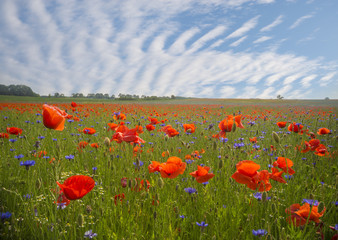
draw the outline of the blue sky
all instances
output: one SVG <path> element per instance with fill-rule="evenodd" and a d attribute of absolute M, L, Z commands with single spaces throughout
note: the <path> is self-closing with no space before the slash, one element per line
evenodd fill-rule
<path fill-rule="evenodd" d="M 338 0 L 125 0 L 121 1 L 89 0 L 84 1 L 70 0 L 49 1 L 37 0 L 1 0 L 0 5 L 0 84 L 25 84 L 41 95 L 60 93 L 67 95 L 74 93 L 94 93 L 151 95 L 162 96 L 174 95 L 179 96 L 209 98 L 275 98 L 279 94 L 289 99 L 322 99 L 326 97 L 338 99 L 338 6 Z"/>

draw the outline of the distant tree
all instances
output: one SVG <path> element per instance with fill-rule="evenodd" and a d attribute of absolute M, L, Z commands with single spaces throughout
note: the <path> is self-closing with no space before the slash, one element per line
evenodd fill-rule
<path fill-rule="evenodd" d="M 10 95 L 10 93 L 8 87 L 8 86 L 0 84 L 0 95 Z"/>
<path fill-rule="evenodd" d="M 329 97 L 325 97 L 325 100 L 330 100 L 330 98 Z"/>
<path fill-rule="evenodd" d="M 60 97 L 64 97 L 66 96 L 62 93 L 61 92 Z"/>
<path fill-rule="evenodd" d="M 110 98 L 113 99 L 115 99 L 115 95 L 113 93 Z"/>
<path fill-rule="evenodd" d="M 283 96 L 279 95 L 277 95 L 277 99 L 281 99 L 280 100 L 284 98 Z"/>
<path fill-rule="evenodd" d="M 104 97 L 105 99 L 109 99 L 109 94 L 106 93 L 105 95 L 104 93 Z"/>
<path fill-rule="evenodd" d="M 171 99 L 175 99 L 175 95 L 171 95 Z"/>
<path fill-rule="evenodd" d="M 60 95 L 57 91 L 55 94 L 54 92 L 54 97 L 59 97 Z"/>
<path fill-rule="evenodd" d="M 96 95 L 92 93 L 88 93 L 87 96 L 87 98 L 94 98 L 95 96 Z"/>

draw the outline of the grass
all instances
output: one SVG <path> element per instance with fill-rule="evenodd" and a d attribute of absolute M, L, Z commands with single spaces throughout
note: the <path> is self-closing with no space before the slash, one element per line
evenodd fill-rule
<path fill-rule="evenodd" d="M 319 239 L 320 235 L 316 233 L 320 229 L 325 239 L 330 239 L 335 233 L 328 227 L 336 224 L 337 157 L 336 108 L 323 101 L 253 100 L 216 100 L 196 99 L 172 100 L 158 104 L 140 102 L 136 104 L 119 102 L 101 104 L 85 101 L 74 112 L 69 104 L 74 98 L 61 103 L 58 99 L 51 99 L 48 103 L 58 103 L 59 107 L 80 118 L 79 122 L 66 122 L 62 132 L 45 128 L 42 122 L 42 107 L 40 98 L 11 98 L 16 104 L 1 103 L 1 131 L 5 132 L 7 127 L 18 127 L 24 130 L 20 136 L 10 135 L 14 142 L 1 137 L 0 188 L 0 212 L 11 212 L 11 217 L 0 222 L 0 239 L 83 239 L 86 231 L 91 229 L 97 234 L 96 239 L 255 239 L 259 237 L 253 235 L 252 230 L 264 229 L 268 232 L 262 239 Z M 284 184 L 270 180 L 273 188 L 265 194 L 272 199 L 260 201 L 253 196 L 256 192 L 230 178 L 236 170 L 236 164 L 243 160 L 251 160 L 260 165 L 260 170 L 272 170 L 268 167 L 280 156 L 285 156 L 293 161 L 296 173 Z M 110 147 L 105 147 L 104 138 L 113 136 L 113 131 L 108 131 L 108 122 L 120 122 L 113 119 L 113 112 L 124 112 L 128 118 L 124 121 L 130 129 L 140 124 L 145 132 L 139 136 L 146 141 L 137 155 L 130 144 L 112 142 Z M 59 194 L 56 181 L 62 182 L 72 175 L 88 175 L 96 181 L 94 189 L 81 199 L 72 201 L 65 209 L 57 209 L 55 202 Z M 322 127 L 328 127 L 333 133 L 329 135 L 317 135 L 318 139 L 327 146 L 330 155 L 319 157 L 312 152 L 302 153 L 295 148 L 310 137 L 278 128 L 275 122 L 285 120 L 291 122 L 301 122 L 305 129 L 315 132 Z M 311 222 L 301 228 L 288 224 L 285 209 L 296 202 L 302 204 L 303 199 L 314 199 L 325 204 L 326 210 L 319 224 Z M 187 155 L 194 155 L 194 151 L 198 151 L 192 163 L 188 164 L 183 174 L 174 179 L 162 178 L 160 174 L 150 173 L 147 168 L 151 161 L 165 162 L 169 156 L 177 156 L 185 162 Z M 237 128 L 235 132 L 227 133 L 227 143 L 211 137 L 219 132 L 218 125 L 226 116 L 240 111 L 243 115 L 244 129 Z M 147 118 L 152 115 L 160 120 L 166 120 L 165 125 L 170 124 L 181 133 L 171 138 L 158 131 L 162 126 L 156 125 L 155 131 L 149 132 L 144 127 L 150 123 Z M 206 185 L 198 183 L 188 173 L 196 171 L 199 164 L 207 165 L 215 175 Z M 77 147 L 80 141 L 100 144 L 98 150 L 89 146 L 79 151 Z M 195 123 L 196 132 L 189 134 L 184 133 L 183 123 Z M 83 127 L 92 127 L 96 129 L 94 136 L 82 133 Z M 19 161 L 35 160 L 35 165 L 26 169 Z M 259 147 L 256 151 L 249 139 L 256 135 Z M 278 132 L 281 141 L 278 145 L 272 137 L 272 131 Z M 149 190 L 144 186 L 138 191 L 141 180 L 149 180 Z M 118 198 L 115 205 L 115 196 L 122 193 L 126 196 L 121 202 Z M 190 194 L 184 190 L 189 187 L 195 188 L 198 192 Z M 243 141 L 246 145 L 240 148 L 234 148 L 234 144 Z M 127 187 L 121 184 L 121 178 L 127 178 Z M 38 157 L 41 151 L 47 151 L 46 157 Z M 209 225 L 205 227 L 197 226 L 203 221 Z M 74 155 L 74 159 L 68 160 L 64 156 Z M 19 104 L 25 101 L 37 104 Z M 277 149 L 270 152 L 271 144 Z M 254 120 L 254 126 L 247 125 Z M 163 157 L 163 151 L 170 154 Z M 20 160 L 15 156 L 24 155 Z"/>

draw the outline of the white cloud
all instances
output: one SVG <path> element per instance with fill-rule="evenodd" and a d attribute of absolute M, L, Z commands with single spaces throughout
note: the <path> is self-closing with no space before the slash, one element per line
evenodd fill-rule
<path fill-rule="evenodd" d="M 236 47 L 240 45 L 247 37 L 248 36 L 244 36 L 242 37 L 229 45 L 229 46 L 234 47 Z"/>
<path fill-rule="evenodd" d="M 252 29 L 257 25 L 260 15 L 259 15 L 255 17 L 246 22 L 239 28 L 226 37 L 226 39 L 228 39 L 240 37 L 246 34 L 246 33 Z"/>
<path fill-rule="evenodd" d="M 223 98 L 227 98 L 234 97 L 236 92 L 236 88 L 231 86 L 222 86 L 220 90 L 220 97 Z"/>
<path fill-rule="evenodd" d="M 282 15 L 279 16 L 270 24 L 266 26 L 259 30 L 262 32 L 269 31 L 273 29 L 275 27 L 283 22 L 283 20 L 284 16 Z"/>
<path fill-rule="evenodd" d="M 307 19 L 309 19 L 313 17 L 315 15 L 311 14 L 308 14 L 310 15 L 306 15 L 299 18 L 289 27 L 289 29 L 293 29 L 297 27 L 304 21 Z"/>
<path fill-rule="evenodd" d="M 266 99 L 271 98 L 275 98 L 274 94 L 271 93 L 273 93 L 275 89 L 273 87 L 269 87 L 265 89 L 262 93 L 257 96 L 257 98 Z"/>
<path fill-rule="evenodd" d="M 267 36 L 263 36 L 259 38 L 252 43 L 258 44 L 256 43 L 261 43 L 269 40 L 273 38 L 268 36 Z"/>
<path fill-rule="evenodd" d="M 301 81 L 301 84 L 304 85 L 302 86 L 306 88 L 311 86 L 310 82 L 316 78 L 317 76 L 318 75 L 314 74 L 303 78 Z"/>
<path fill-rule="evenodd" d="M 337 73 L 338 72 L 333 72 L 329 73 L 320 79 L 319 82 L 320 86 L 326 86 L 330 83 L 332 79 Z"/>

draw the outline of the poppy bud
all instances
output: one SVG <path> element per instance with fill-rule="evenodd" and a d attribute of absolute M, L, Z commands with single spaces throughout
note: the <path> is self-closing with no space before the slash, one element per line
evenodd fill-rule
<path fill-rule="evenodd" d="M 236 126 L 237 128 L 236 123 L 237 122 L 234 122 L 232 128 L 232 132 L 235 132 L 236 130 Z"/>
<path fill-rule="evenodd" d="M 312 193 L 310 195 L 310 199 L 314 199 L 314 197 Z"/>
<path fill-rule="evenodd" d="M 165 135 L 164 139 L 166 140 L 164 141 L 168 141 L 169 137 L 168 135 Z"/>
<path fill-rule="evenodd" d="M 111 143 L 109 138 L 107 136 L 104 140 L 104 144 L 108 147 L 109 147 Z"/>
<path fill-rule="evenodd" d="M 322 202 L 320 202 L 318 206 L 318 213 L 322 212 L 323 211 L 325 207 L 324 208 L 324 203 Z"/>
<path fill-rule="evenodd" d="M 223 166 L 223 160 L 220 160 L 219 163 L 219 168 L 220 170 Z"/>
<path fill-rule="evenodd" d="M 89 215 L 92 210 L 91 206 L 89 205 L 87 205 L 86 208 L 87 213 L 88 213 Z"/>
<path fill-rule="evenodd" d="M 204 134 L 204 132 L 201 132 L 200 135 L 203 136 Z"/>
<path fill-rule="evenodd" d="M 217 143 L 215 142 L 213 142 L 213 147 L 215 151 L 217 148 Z"/>
<path fill-rule="evenodd" d="M 123 188 L 127 187 L 127 181 L 128 183 L 127 178 L 126 179 L 125 177 L 121 179 L 121 184 Z"/>
<path fill-rule="evenodd" d="M 158 185 L 161 189 L 164 185 L 164 182 L 162 178 L 158 178 Z"/>
<path fill-rule="evenodd" d="M 153 215 L 154 219 L 156 219 L 157 215 L 156 211 L 155 210 Z"/>
<path fill-rule="evenodd" d="M 272 134 L 274 140 L 278 143 L 280 142 L 280 138 L 277 133 L 273 131 Z"/>
<path fill-rule="evenodd" d="M 84 223 L 84 218 L 83 214 L 80 214 L 78 217 L 78 223 L 80 227 L 82 227 Z"/>
<path fill-rule="evenodd" d="M 265 192 L 263 192 L 262 197 L 262 201 L 266 201 L 267 197 L 267 193 Z"/>

